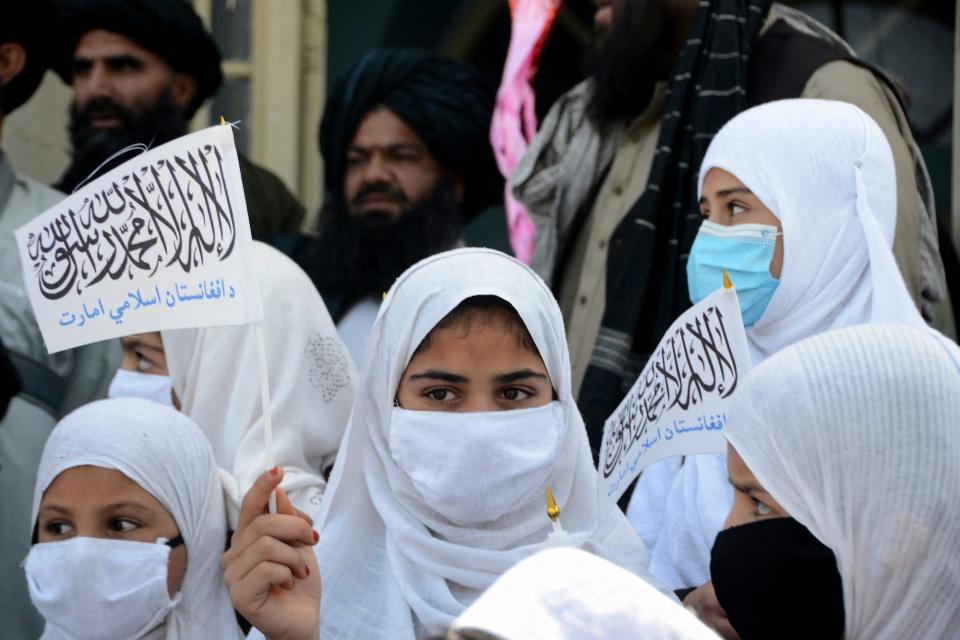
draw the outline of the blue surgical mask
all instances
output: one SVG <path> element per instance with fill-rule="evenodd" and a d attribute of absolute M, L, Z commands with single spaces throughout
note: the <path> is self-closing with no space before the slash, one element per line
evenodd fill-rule
<path fill-rule="evenodd" d="M 756 224 L 745 224 L 726 226 L 704 221 L 701 226 L 691 249 L 687 264 L 688 285 L 691 301 L 695 304 L 723 286 L 723 271 L 726 270 L 736 290 L 745 327 L 750 327 L 758 321 L 766 309 L 780 281 L 770 274 L 770 266 L 777 239 L 779 234 L 775 226 Z"/>

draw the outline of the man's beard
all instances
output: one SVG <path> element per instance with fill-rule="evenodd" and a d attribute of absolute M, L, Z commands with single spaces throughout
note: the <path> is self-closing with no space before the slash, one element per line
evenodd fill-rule
<path fill-rule="evenodd" d="M 455 247 L 460 240 L 463 225 L 461 207 L 448 181 L 444 179 L 426 200 L 397 215 L 375 210 L 351 214 L 342 198 L 332 201 L 321 209 L 319 225 L 319 238 L 305 265 L 319 290 L 325 295 L 335 292 L 343 295 L 346 303 L 351 304 L 367 296 L 379 296 L 389 288 L 400 274 L 421 259 Z"/>
<path fill-rule="evenodd" d="M 72 161 L 56 187 L 62 191 L 69 193 L 90 176 L 106 160 L 115 153 L 133 144 L 141 143 L 154 147 L 184 135 L 188 128 L 182 109 L 174 103 L 171 90 L 168 86 L 154 104 L 128 108 L 109 98 L 97 98 L 92 100 L 81 109 L 71 102 L 69 131 L 72 145 Z M 92 125 L 93 115 L 117 117 L 122 124 L 109 128 L 99 128 Z M 98 172 L 99 176 L 130 159 L 131 155 L 123 154 L 104 165 Z"/>
<path fill-rule="evenodd" d="M 587 115 L 602 132 L 617 123 L 640 114 L 649 104 L 657 81 L 668 74 L 672 62 L 674 30 L 668 18 L 664 0 L 615 0 L 613 22 L 609 30 L 596 33 L 594 43 L 586 57 L 586 69 L 593 81 L 593 90 L 587 105 Z"/>

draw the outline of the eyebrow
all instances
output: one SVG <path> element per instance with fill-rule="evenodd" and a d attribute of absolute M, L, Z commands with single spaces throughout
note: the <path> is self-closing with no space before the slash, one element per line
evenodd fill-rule
<path fill-rule="evenodd" d="M 50 511 L 65 515 L 71 515 L 71 511 L 68 508 L 53 504 L 54 505 L 47 505 L 43 506 L 39 509 L 39 513 L 44 513 Z"/>
<path fill-rule="evenodd" d="M 766 493 L 765 489 L 757 483 L 738 483 L 731 478 L 728 478 L 729 482 L 738 490 L 744 493 L 758 492 L 762 492 Z"/>
<path fill-rule="evenodd" d="M 507 384 L 533 378 L 547 380 L 547 376 L 545 374 L 536 372 L 530 369 L 524 369 L 495 376 L 494 380 L 500 384 Z"/>
<path fill-rule="evenodd" d="M 428 370 L 420 373 L 413 374 L 407 379 L 412 380 L 436 380 L 453 383 L 468 383 L 469 379 L 463 375 L 447 372 L 435 370 Z"/>
<path fill-rule="evenodd" d="M 730 195 L 739 194 L 753 195 L 753 192 L 745 187 L 732 187 L 734 188 L 720 190 L 716 192 L 716 197 L 722 198 L 730 196 Z M 706 204 L 707 200 L 706 196 L 702 196 L 699 200 L 699 204 Z"/>
<path fill-rule="evenodd" d="M 164 348 L 152 345 L 138 338 L 127 337 L 123 342 L 124 346 L 134 349 L 143 349 L 155 352 L 160 354 L 164 353 Z"/>

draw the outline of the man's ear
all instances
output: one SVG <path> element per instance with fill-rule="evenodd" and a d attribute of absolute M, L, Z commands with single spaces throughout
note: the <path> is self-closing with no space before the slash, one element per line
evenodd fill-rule
<path fill-rule="evenodd" d="M 8 83 L 23 70 L 27 63 L 27 54 L 25 49 L 21 44 L 14 42 L 0 43 L 0 86 Z"/>
<path fill-rule="evenodd" d="M 175 104 L 182 109 L 186 110 L 193 100 L 197 91 L 197 83 L 194 77 L 188 73 L 177 72 L 173 75 L 171 88 L 173 99 Z"/>

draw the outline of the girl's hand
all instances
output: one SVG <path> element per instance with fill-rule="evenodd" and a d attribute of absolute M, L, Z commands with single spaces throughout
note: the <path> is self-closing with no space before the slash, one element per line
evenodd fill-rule
<path fill-rule="evenodd" d="M 230 549 L 223 555 L 221 562 L 233 605 L 240 614 L 271 640 L 315 640 L 319 634 L 319 611 L 321 596 L 321 580 L 313 546 L 319 538 L 310 521 L 293 507 L 285 493 L 279 486 L 283 476 L 282 468 L 276 467 L 259 477 L 243 499 L 237 528 L 232 537 Z M 277 494 L 277 514 L 267 514 L 269 496 L 275 489 Z"/>

